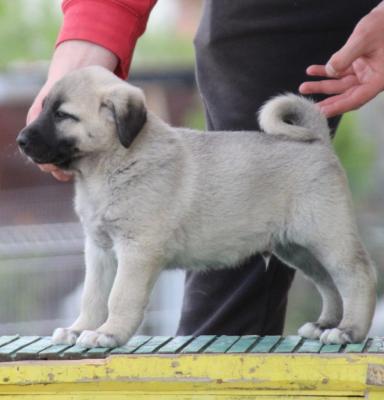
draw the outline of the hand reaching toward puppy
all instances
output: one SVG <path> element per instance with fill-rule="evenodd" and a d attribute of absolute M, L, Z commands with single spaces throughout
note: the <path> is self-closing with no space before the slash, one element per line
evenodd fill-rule
<path fill-rule="evenodd" d="M 317 103 L 322 112 L 328 117 L 339 115 L 345 112 L 357 109 L 372 99 L 379 93 L 384 90 L 384 2 L 375 8 L 358 23 L 345 45 L 330 58 L 326 65 L 312 65 L 307 68 L 307 75 L 328 78 L 319 81 L 305 82 L 300 85 L 299 90 L 302 94 L 310 94 L 319 93 L 331 96 Z"/>
<path fill-rule="evenodd" d="M 54 84 L 66 74 L 74 70 L 91 65 L 100 65 L 112 71 L 116 68 L 118 61 L 117 57 L 110 51 L 100 46 L 87 41 L 75 40 L 70 40 L 62 43 L 57 47 L 53 55 L 48 74 L 48 79 L 36 97 L 28 112 L 26 123 L 28 125 L 36 119 L 42 110 L 42 102 L 47 95 Z M 71 179 L 72 175 L 60 169 L 52 164 L 38 164 L 38 167 L 45 172 L 49 172 L 57 179 L 61 181 L 67 181 Z"/>

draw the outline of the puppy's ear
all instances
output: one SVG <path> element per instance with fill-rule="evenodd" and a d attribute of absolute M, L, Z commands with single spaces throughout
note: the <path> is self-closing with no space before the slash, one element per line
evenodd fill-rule
<path fill-rule="evenodd" d="M 143 93 L 140 89 L 125 83 L 123 83 L 108 90 L 108 93 L 104 95 L 100 108 L 102 112 L 107 111 L 107 118 L 112 119 L 116 126 L 116 131 L 119 139 L 122 145 L 127 148 L 129 147 L 144 125 L 147 120 L 147 115 L 145 103 L 145 98 Z"/>

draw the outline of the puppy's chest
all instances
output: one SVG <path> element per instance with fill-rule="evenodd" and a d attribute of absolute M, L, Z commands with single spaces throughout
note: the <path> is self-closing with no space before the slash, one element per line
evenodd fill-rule
<path fill-rule="evenodd" d="M 95 243 L 101 247 L 106 248 L 112 248 L 113 244 L 113 239 L 116 233 L 117 227 L 110 215 L 110 204 L 103 197 L 101 192 L 97 197 L 96 195 L 92 197 L 82 193 L 77 193 L 75 201 L 75 208 L 77 213 L 84 228 L 86 235 L 91 236 Z"/>

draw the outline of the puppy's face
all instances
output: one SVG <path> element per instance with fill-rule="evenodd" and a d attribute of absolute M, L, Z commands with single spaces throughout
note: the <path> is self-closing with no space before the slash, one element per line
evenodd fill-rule
<path fill-rule="evenodd" d="M 121 80 L 110 72 L 100 67 L 88 67 L 69 74 L 56 83 L 44 101 L 43 109 L 38 118 L 19 133 L 17 140 L 20 149 L 35 162 L 41 164 L 45 163 L 54 164 L 63 169 L 71 169 L 75 163 L 85 157 L 107 151 L 118 142 L 125 147 L 129 147 L 146 122 L 146 112 L 144 96 L 141 90 Z"/>

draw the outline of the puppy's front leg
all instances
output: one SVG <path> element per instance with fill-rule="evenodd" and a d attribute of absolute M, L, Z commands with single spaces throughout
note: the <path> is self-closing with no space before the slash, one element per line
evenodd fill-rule
<path fill-rule="evenodd" d="M 101 325 L 107 319 L 108 311 L 108 299 L 116 272 L 116 264 L 114 255 L 112 250 L 104 249 L 97 246 L 91 238 L 87 237 L 85 243 L 85 260 L 86 270 L 84 286 L 81 305 L 80 315 L 70 327 L 66 328 L 57 328 L 53 334 L 52 341 L 56 344 L 74 344 L 82 331 L 95 329 Z"/>
<path fill-rule="evenodd" d="M 134 333 L 143 319 L 144 310 L 147 305 L 151 290 L 160 272 L 162 264 L 160 255 L 153 251 L 153 247 L 149 244 L 145 246 L 135 245 L 130 244 L 125 240 L 114 247 L 118 258 L 118 268 L 117 272 L 108 303 L 108 320 L 95 331 L 83 331 L 76 344 L 85 347 L 113 347 L 125 344 Z"/>

